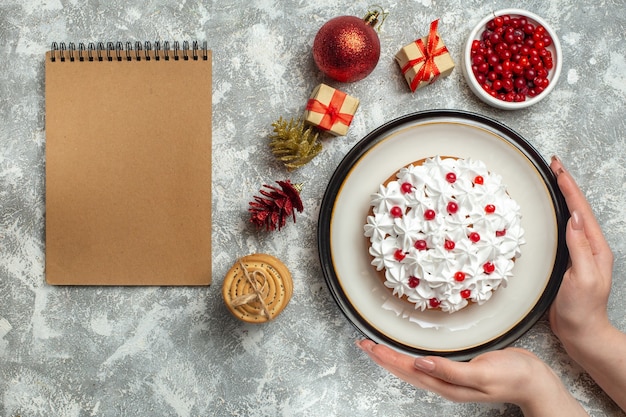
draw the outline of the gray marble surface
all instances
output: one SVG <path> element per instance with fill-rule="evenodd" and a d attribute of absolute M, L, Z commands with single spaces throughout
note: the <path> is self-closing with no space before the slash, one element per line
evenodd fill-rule
<path fill-rule="evenodd" d="M 625 332 L 624 299 L 626 295 L 626 191 L 625 186 L 626 16 L 624 0 L 602 0 L 591 5 L 575 0 L 533 0 L 518 4 L 500 0 L 425 0 L 381 2 L 389 14 L 380 34 L 382 56 L 374 72 L 362 81 L 343 85 L 324 78 L 314 66 L 311 51 L 314 35 L 325 21 L 343 14 L 364 16 L 369 2 L 240 0 L 227 2 L 154 0 L 0 0 L 0 337 L 0 416 L 63 416 L 487 416 L 520 415 L 516 407 L 500 404 L 455 404 L 405 384 L 368 361 L 353 344 L 359 335 L 332 300 L 322 275 L 317 253 L 316 226 L 321 199 L 332 173 L 346 153 L 369 132 L 386 121 L 414 111 L 439 108 L 470 110 L 495 118 L 521 133 L 547 158 L 558 153 L 587 194 L 615 254 L 614 282 L 608 308 L 613 323 Z M 47 286 L 44 274 L 45 179 L 44 175 L 45 141 L 44 54 L 53 41 L 195 40 L 207 40 L 214 54 L 213 79 L 213 203 L 214 284 L 207 288 L 83 288 Z M 519 5 L 544 17 L 560 34 L 564 56 L 562 76 L 550 97 L 531 108 L 513 112 L 498 111 L 481 103 L 468 89 L 459 67 L 448 77 L 411 95 L 392 57 L 401 46 L 425 34 L 430 21 L 440 17 L 440 32 L 459 65 L 462 45 L 472 26 L 490 11 Z M 324 81 L 362 100 L 347 136 L 325 141 L 322 153 L 304 168 L 288 174 L 268 151 L 267 136 L 278 116 L 299 116 L 312 88 Z M 220 292 L 223 276 L 237 258 L 256 251 L 278 255 L 294 273 L 294 298 L 281 316 L 266 326 L 245 325 L 231 317 L 222 303 Z M 544 318 L 514 344 L 531 350 L 548 362 L 591 416 L 623 416 L 622 412 L 565 353 Z M 286 178 L 305 183 L 303 212 L 295 223 L 276 233 L 259 233 L 248 225 L 247 205 L 262 184 Z"/>

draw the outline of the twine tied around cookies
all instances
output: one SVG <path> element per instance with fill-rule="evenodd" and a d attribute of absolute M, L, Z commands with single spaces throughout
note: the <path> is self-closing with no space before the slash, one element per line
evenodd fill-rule
<path fill-rule="evenodd" d="M 266 289 L 268 278 L 264 271 L 256 268 L 251 271 L 247 268 L 241 260 L 237 260 L 247 282 L 251 285 L 252 292 L 247 294 L 243 294 L 233 299 L 231 303 L 232 307 L 237 307 L 248 304 L 254 301 L 258 301 L 261 306 L 262 313 L 269 319 L 272 318 L 268 307 L 263 298 L 262 290 Z"/>

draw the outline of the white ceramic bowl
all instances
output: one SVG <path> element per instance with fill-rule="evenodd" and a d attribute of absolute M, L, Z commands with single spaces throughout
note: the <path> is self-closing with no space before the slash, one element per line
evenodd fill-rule
<path fill-rule="evenodd" d="M 474 28 L 471 32 L 464 47 L 462 63 L 462 68 L 464 76 L 469 86 L 473 93 L 486 103 L 497 108 L 507 110 L 513 110 L 525 108 L 538 102 L 547 96 L 552 90 L 556 84 L 560 75 L 562 64 L 562 53 L 559 40 L 555 32 L 551 26 L 540 17 L 533 13 L 522 9 L 504 9 L 492 13 L 481 20 Z M 488 22 L 495 17 L 504 15 L 508 15 L 512 17 L 525 17 L 531 24 L 543 26 L 552 40 L 552 44 L 546 47 L 552 54 L 554 66 L 549 72 L 548 76 L 549 84 L 541 93 L 533 97 L 527 96 L 524 101 L 512 102 L 501 100 L 492 96 L 484 90 L 477 80 L 472 70 L 471 51 L 473 40 L 480 40 Z"/>

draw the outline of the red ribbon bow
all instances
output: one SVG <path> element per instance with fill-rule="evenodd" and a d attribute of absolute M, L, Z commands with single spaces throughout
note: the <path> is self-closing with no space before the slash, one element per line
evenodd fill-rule
<path fill-rule="evenodd" d="M 327 105 L 316 99 L 310 99 L 307 103 L 306 110 L 324 114 L 318 125 L 318 127 L 324 130 L 329 130 L 337 123 L 341 123 L 349 127 L 354 115 L 347 113 L 340 113 L 340 110 L 347 95 L 347 94 L 339 90 L 335 90 L 329 104 Z"/>
<path fill-rule="evenodd" d="M 434 58 L 449 52 L 445 45 L 439 48 L 437 46 L 440 40 L 437 30 L 439 19 L 431 22 L 429 34 L 427 36 L 427 46 L 420 38 L 414 42 L 423 55 L 408 62 L 402 69 L 403 74 L 418 64 L 423 63 L 419 70 L 413 79 L 410 85 L 411 90 L 414 92 L 421 81 L 432 83 L 439 77 L 440 71 L 435 62 Z"/>

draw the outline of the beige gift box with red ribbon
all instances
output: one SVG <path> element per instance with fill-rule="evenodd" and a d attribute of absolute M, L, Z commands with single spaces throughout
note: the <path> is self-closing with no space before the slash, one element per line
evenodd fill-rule
<path fill-rule="evenodd" d="M 403 47 L 395 56 L 395 58 L 409 86 L 413 92 L 426 85 L 431 84 L 440 77 L 448 76 L 453 70 L 455 65 L 449 52 L 438 32 L 437 33 L 438 19 L 431 23 L 429 34 Z"/>
<path fill-rule="evenodd" d="M 346 135 L 355 113 L 359 105 L 359 100 L 341 91 L 324 84 L 319 84 L 312 92 L 306 106 L 304 117 L 306 122 L 315 126 L 322 131 L 327 131 L 336 136 L 342 136 Z"/>

